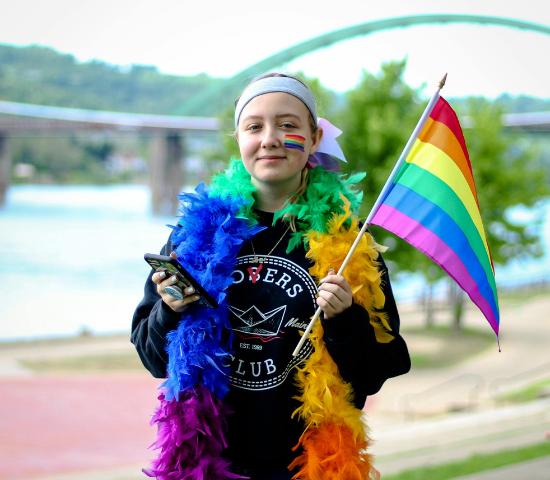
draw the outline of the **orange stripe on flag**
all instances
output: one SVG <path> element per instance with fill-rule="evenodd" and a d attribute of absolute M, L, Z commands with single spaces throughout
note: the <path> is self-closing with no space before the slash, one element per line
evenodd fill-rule
<path fill-rule="evenodd" d="M 418 138 L 425 143 L 430 143 L 447 154 L 459 168 L 469 185 L 476 202 L 479 206 L 476 189 L 471 169 L 469 163 L 464 154 L 461 144 L 447 125 L 441 122 L 428 118 L 428 119 Z"/>

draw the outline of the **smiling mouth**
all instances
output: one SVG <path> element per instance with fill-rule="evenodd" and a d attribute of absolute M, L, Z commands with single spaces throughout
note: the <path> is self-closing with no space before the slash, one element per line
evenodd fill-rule
<path fill-rule="evenodd" d="M 280 160 L 285 158 L 287 157 L 281 156 L 263 156 L 258 158 L 260 159 L 258 160 Z"/>

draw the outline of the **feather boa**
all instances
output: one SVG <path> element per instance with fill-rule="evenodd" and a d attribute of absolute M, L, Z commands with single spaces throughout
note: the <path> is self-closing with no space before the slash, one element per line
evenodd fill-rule
<path fill-rule="evenodd" d="M 219 303 L 219 309 L 189 309 L 175 330 L 167 335 L 168 377 L 161 387 L 160 403 L 151 422 L 158 425 L 157 441 L 150 447 L 160 450 L 158 457 L 145 472 L 148 476 L 166 480 L 209 480 L 243 478 L 230 472 L 230 466 L 221 456 L 225 443 L 225 415 L 229 412 L 222 400 L 228 390 L 227 362 L 232 340 L 222 342 L 222 332 L 230 329 L 225 292 L 231 283 L 237 255 L 243 243 L 263 229 L 255 222 L 253 209 L 255 189 L 241 161 L 233 160 L 228 169 L 214 178 L 210 187 L 199 185 L 194 194 L 181 194 L 182 214 L 172 236 L 178 257 Z M 370 456 L 364 452 L 370 442 L 361 411 L 352 406 L 353 392 L 351 386 L 343 381 L 322 340 L 322 328 L 319 323 L 310 334 L 315 350 L 297 375 L 303 405 L 294 413 L 305 421 L 306 429 L 299 442 L 305 452 L 288 467 L 301 466 L 294 479 L 365 479 L 370 470 Z M 310 273 L 319 280 L 332 267 L 338 267 L 357 235 L 357 218 L 351 214 L 357 211 L 362 198 L 352 187 L 365 176 L 360 173 L 345 180 L 318 167 L 309 172 L 308 187 L 305 195 L 275 214 L 274 221 L 286 215 L 293 216 L 298 231 L 291 236 L 287 252 L 303 242 L 315 264 Z M 385 303 L 376 262 L 380 248 L 366 233 L 353 262 L 347 268 L 346 277 L 354 290 L 354 300 L 368 310 L 378 339 L 393 340 L 389 325 L 383 314 L 376 311 Z M 344 214 L 334 214 L 343 208 Z"/>
<path fill-rule="evenodd" d="M 371 443 L 362 412 L 353 406 L 353 391 L 351 385 L 343 381 L 323 342 L 323 327 L 317 322 L 310 336 L 315 350 L 303 367 L 298 369 L 297 378 L 301 394 L 297 399 L 303 404 L 293 413 L 305 421 L 306 430 L 295 449 L 301 445 L 304 451 L 288 468 L 299 466 L 301 470 L 292 478 L 299 479 L 362 480 L 367 479 L 372 467 L 371 455 L 365 452 Z M 384 306 L 384 295 L 381 288 L 380 274 L 376 260 L 382 248 L 374 242 L 370 234 L 365 232 L 350 263 L 344 274 L 354 292 L 354 300 L 368 311 L 371 323 L 381 336 L 391 337 L 389 325 L 384 315 L 375 310 Z M 331 267 L 336 269 L 342 264 L 358 233 L 358 220 L 351 215 L 350 202 L 342 195 L 344 213 L 335 214 L 328 223 L 326 233 L 308 232 L 306 236 L 309 246 L 307 257 L 315 262 L 309 273 L 319 281 Z M 344 226 L 347 220 L 352 220 L 348 228 Z"/>

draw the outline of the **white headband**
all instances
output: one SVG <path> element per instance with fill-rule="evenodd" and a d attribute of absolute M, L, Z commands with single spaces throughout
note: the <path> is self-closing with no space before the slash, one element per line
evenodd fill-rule
<path fill-rule="evenodd" d="M 237 103 L 235 110 L 235 128 L 238 128 L 239 119 L 242 111 L 247 104 L 254 98 L 260 95 L 275 92 L 283 92 L 294 96 L 302 101 L 308 109 L 311 114 L 316 126 L 318 120 L 315 100 L 312 94 L 306 86 L 299 81 L 289 77 L 266 77 L 250 84 L 243 92 Z"/>

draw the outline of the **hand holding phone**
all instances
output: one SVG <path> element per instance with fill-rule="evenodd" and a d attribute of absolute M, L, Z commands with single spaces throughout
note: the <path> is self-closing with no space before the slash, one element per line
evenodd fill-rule
<path fill-rule="evenodd" d="M 153 282 L 158 285 L 158 291 L 167 305 L 175 311 L 182 312 L 186 309 L 187 304 L 192 302 L 197 306 L 207 308 L 217 308 L 218 304 L 208 293 L 202 286 L 178 261 L 174 252 L 171 256 L 167 256 L 151 254 L 145 254 L 144 258 L 149 265 L 157 272 L 153 276 Z M 163 293 L 169 295 L 169 297 L 164 298 Z"/>

